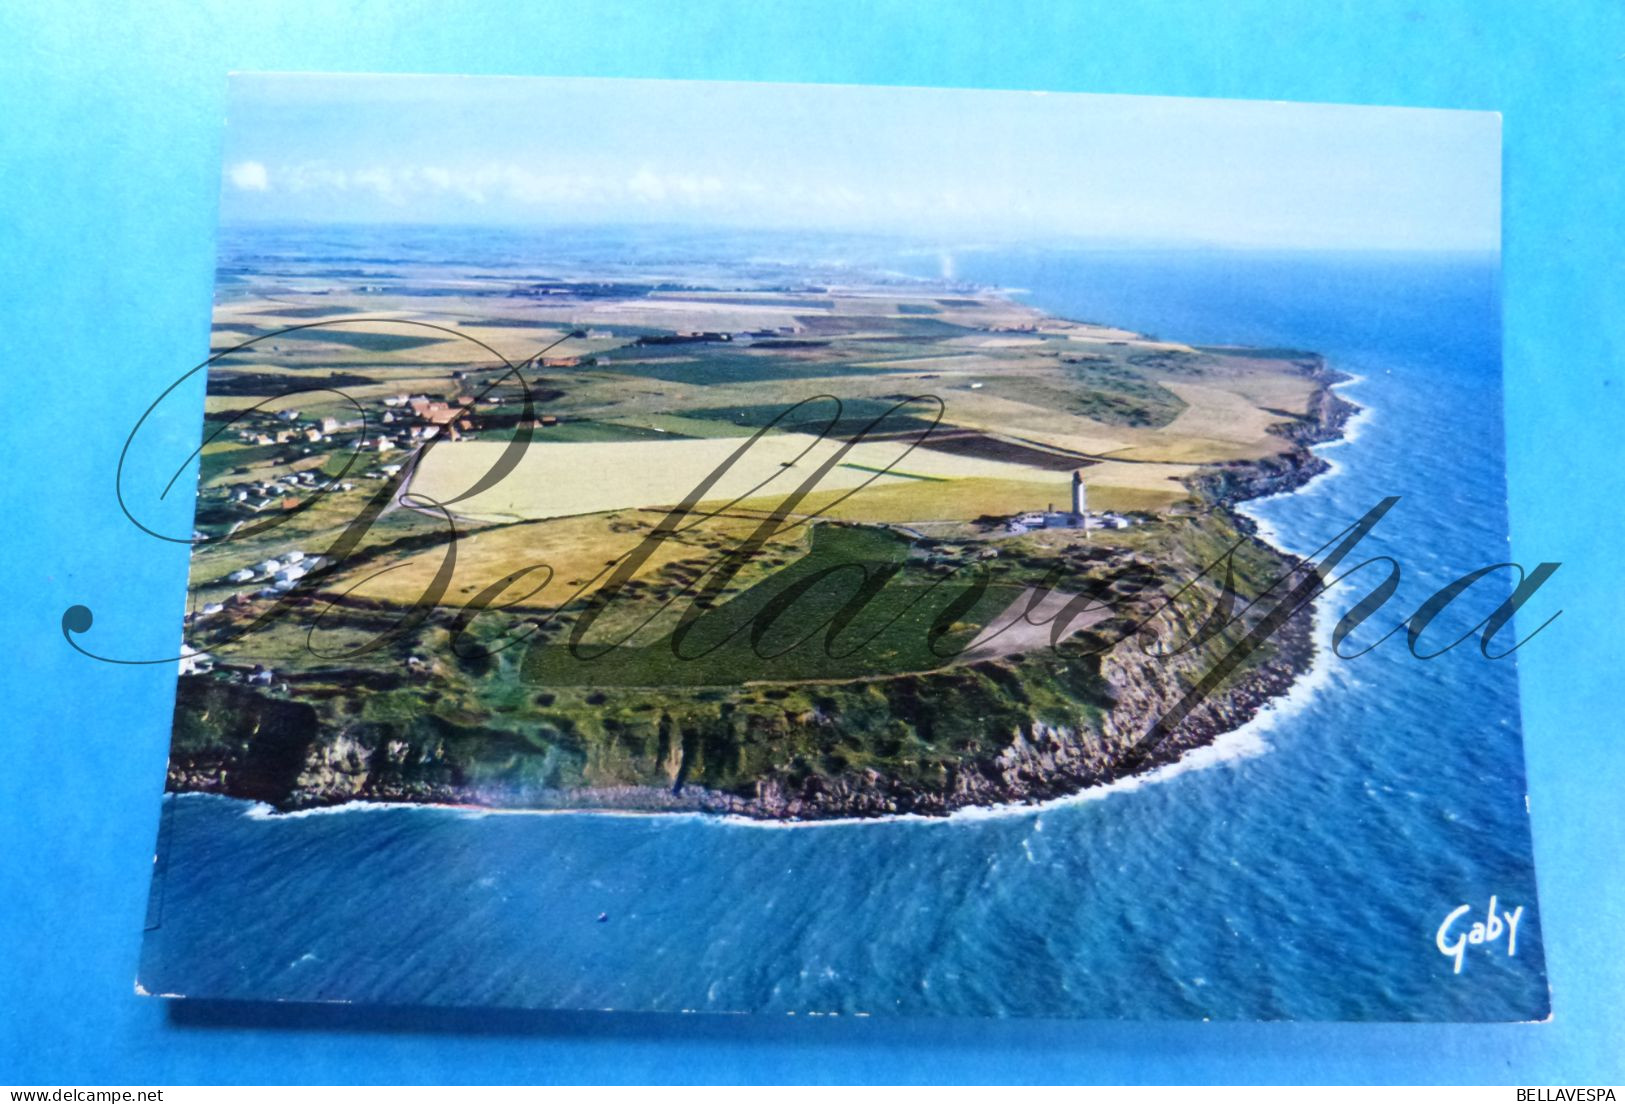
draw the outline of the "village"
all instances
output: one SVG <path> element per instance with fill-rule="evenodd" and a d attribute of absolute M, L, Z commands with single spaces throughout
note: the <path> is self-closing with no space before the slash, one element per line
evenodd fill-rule
<path fill-rule="evenodd" d="M 460 369 L 449 374 L 453 389 L 439 398 L 423 393 L 398 393 L 367 401 L 376 409 L 360 418 L 290 409 L 273 412 L 255 409 L 234 416 L 235 438 L 222 453 L 230 466 L 212 479 L 205 473 L 200 494 L 200 528 L 196 536 L 225 548 L 245 526 L 257 524 L 262 516 L 293 511 L 322 495 L 355 491 L 359 480 L 381 481 L 398 476 L 409 462 L 411 451 L 438 439 L 453 442 L 478 440 L 475 411 L 480 401 L 466 390 L 470 373 Z M 258 599 L 282 599 L 310 574 L 327 565 L 327 559 L 294 546 L 221 574 L 211 586 L 235 588 L 228 594 L 208 597 L 184 616 L 189 629 L 247 610 Z M 187 645 L 179 665 L 183 674 L 236 669 L 234 665 L 219 666 L 209 653 Z M 271 686 L 272 672 L 259 664 L 240 672 L 248 684 Z M 341 401 L 322 403 L 324 407 L 344 405 L 355 411 L 361 402 L 346 393 Z M 202 514 L 206 503 L 217 522 L 215 533 L 206 532 Z M 537 417 L 538 426 L 557 426 L 559 417 L 550 414 Z M 487 409 L 505 405 L 501 395 L 483 397 Z M 355 479 L 344 478 L 360 462 L 367 462 Z M 559 358 L 554 366 L 574 366 L 577 358 Z M 239 456 L 247 463 L 229 464 Z M 264 541 L 253 544 L 264 552 Z"/>

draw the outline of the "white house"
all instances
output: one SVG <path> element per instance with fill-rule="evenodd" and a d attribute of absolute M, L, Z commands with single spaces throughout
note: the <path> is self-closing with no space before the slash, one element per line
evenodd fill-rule
<path fill-rule="evenodd" d="M 179 665 L 179 673 L 183 675 L 197 673 L 204 673 L 212 669 L 213 663 L 212 658 L 209 653 L 195 649 L 183 643 L 180 650 Z"/>

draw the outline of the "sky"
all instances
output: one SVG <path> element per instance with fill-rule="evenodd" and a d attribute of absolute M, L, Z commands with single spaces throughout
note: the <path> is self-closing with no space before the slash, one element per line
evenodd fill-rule
<path fill-rule="evenodd" d="M 1499 248 L 1500 120 L 1494 113 L 1222 100 L 872 87 L 576 79 L 234 74 L 223 159 L 221 210 L 225 225 L 262 222 L 368 222 L 545 226 L 611 223 L 882 233 L 952 242 L 1088 240 L 1252 248 L 1492 251 Z"/>

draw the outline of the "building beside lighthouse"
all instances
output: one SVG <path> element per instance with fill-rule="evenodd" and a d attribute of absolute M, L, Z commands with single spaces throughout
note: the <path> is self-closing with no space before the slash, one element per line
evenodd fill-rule
<path fill-rule="evenodd" d="M 1090 514 L 1087 504 L 1087 486 L 1079 469 L 1072 473 L 1070 510 L 1057 511 L 1053 503 L 1044 511 L 1034 511 L 1013 516 L 1005 524 L 1006 530 L 1014 535 L 1037 529 L 1097 529 L 1101 528 L 1120 529 L 1132 524 L 1128 518 L 1112 512 Z"/>

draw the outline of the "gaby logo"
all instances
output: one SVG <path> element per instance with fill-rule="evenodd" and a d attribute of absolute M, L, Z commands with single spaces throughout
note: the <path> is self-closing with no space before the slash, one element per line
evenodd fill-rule
<path fill-rule="evenodd" d="M 1516 955 L 1517 931 L 1525 908 L 1520 905 L 1510 912 L 1498 911 L 1497 896 L 1491 895 L 1485 920 L 1473 922 L 1469 927 L 1460 922 L 1473 906 L 1462 904 L 1447 915 L 1436 933 L 1436 945 L 1440 953 L 1454 958 L 1454 973 L 1461 974 L 1464 963 L 1467 946 L 1495 943 L 1505 935 L 1507 941 L 1507 956 Z"/>

